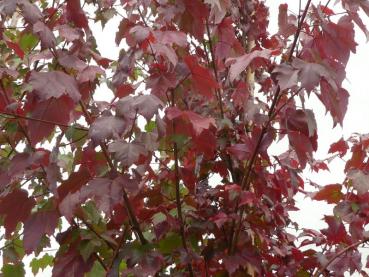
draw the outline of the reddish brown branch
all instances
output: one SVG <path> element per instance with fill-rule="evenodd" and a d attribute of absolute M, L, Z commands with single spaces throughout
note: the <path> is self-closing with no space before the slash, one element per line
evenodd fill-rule
<path fill-rule="evenodd" d="M 11 119 L 22 119 L 27 120 L 40 122 L 46 124 L 52 125 L 69 128 L 73 128 L 79 130 L 86 131 L 90 130 L 88 129 L 83 127 L 73 126 L 65 124 L 47 120 L 43 119 L 34 118 L 17 114 L 16 114 L 3 111 L 1 112 L 0 113 L 2 115 L 11 116 L 14 118 L 8 118 Z"/>

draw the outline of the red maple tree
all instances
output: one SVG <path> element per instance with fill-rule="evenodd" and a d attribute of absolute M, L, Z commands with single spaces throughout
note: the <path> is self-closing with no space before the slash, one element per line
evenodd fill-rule
<path fill-rule="evenodd" d="M 316 5 L 308 0 L 297 14 L 291 14 L 286 3 L 279 6 L 277 34 L 268 33 L 269 15 L 268 6 L 261 0 L 119 0 L 1 0 L 0 5 L 0 123 L 0 223 L 4 231 L 1 250 L 3 276 L 24 276 L 25 256 L 34 255 L 30 265 L 34 274 L 51 265 L 53 276 L 340 276 L 347 272 L 358 272 L 365 277 L 358 247 L 369 240 L 366 229 L 369 222 L 369 135 L 357 135 L 331 143 L 329 160 L 346 157 L 346 178 L 342 183 L 323 186 L 306 196 L 334 205 L 334 214 L 323 217 L 328 227 L 322 230 L 299 229 L 288 213 L 295 210 L 296 193 L 305 193 L 302 169 L 309 168 L 318 171 L 328 169 L 328 162 L 315 160 L 314 153 L 318 148 L 317 126 L 313 110 L 305 108 L 304 101 L 312 94 L 316 95 L 336 124 L 342 124 L 347 108 L 349 93 L 342 86 L 349 56 L 356 51 L 355 29 L 369 34 L 359 15 L 369 15 L 369 0 L 340 0 L 336 6 L 329 2 Z M 91 27 L 95 23 L 105 24 L 118 17 L 121 23 L 116 31 L 104 28 L 104 32 L 116 32 L 115 43 L 121 49 L 119 59 L 114 61 L 100 55 Z M 272 156 L 268 148 L 284 138 L 289 142 L 288 151 Z M 115 97 L 106 101 L 94 100 L 100 85 L 106 85 Z M 58 245 L 57 252 L 46 252 L 50 246 Z"/>

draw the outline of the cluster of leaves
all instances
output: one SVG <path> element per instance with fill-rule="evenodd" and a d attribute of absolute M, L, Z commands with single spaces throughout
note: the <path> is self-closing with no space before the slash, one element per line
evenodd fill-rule
<path fill-rule="evenodd" d="M 287 4 L 280 5 L 277 34 L 268 34 L 269 7 L 261 0 L 183 0 L 169 1 L 87 0 L 82 3 L 78 0 L 1 0 L 0 5 L 0 111 L 1 115 L 0 190 L 0 222 L 4 231 L 2 252 L 4 276 L 24 276 L 24 256 L 35 255 L 30 265 L 34 273 L 51 265 L 53 276 L 254 276 L 342 276 L 346 271 L 362 273 L 361 255 L 357 247 L 369 240 L 365 228 L 369 221 L 369 136 L 358 135 L 332 144 L 330 159 L 348 157 L 345 170 L 347 177 L 342 183 L 323 186 L 308 197 L 335 205 L 334 214 L 325 216 L 327 228 L 322 230 L 304 229 L 296 233 L 288 212 L 295 210 L 295 194 L 304 192 L 303 169 L 309 167 L 317 171 L 329 169 L 327 162 L 313 159 L 318 146 L 317 127 L 313 110 L 306 109 L 303 100 L 315 93 L 336 124 L 342 125 L 350 95 L 342 86 L 349 57 L 356 49 L 354 26 L 368 33 L 359 15 L 361 11 L 369 16 L 369 0 L 340 0 L 342 12 L 337 13 L 328 5 L 315 5 L 309 0 L 297 16 L 289 13 Z M 116 32 L 115 44 L 121 49 L 119 60 L 113 61 L 100 55 L 90 26 L 99 22 L 104 26 L 110 20 L 118 17 L 121 21 Z M 272 157 L 267 149 L 282 139 L 289 141 L 288 151 Z M 103 83 L 115 94 L 111 101 L 95 101 L 94 97 Z M 57 252 L 44 252 L 58 244 Z"/>

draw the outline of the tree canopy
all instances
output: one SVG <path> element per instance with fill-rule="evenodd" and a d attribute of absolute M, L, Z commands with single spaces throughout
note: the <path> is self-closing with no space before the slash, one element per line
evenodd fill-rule
<path fill-rule="evenodd" d="M 50 266 L 54 277 L 74 276 L 219 276 L 341 276 L 348 272 L 367 276 L 358 247 L 368 242 L 369 204 L 369 135 L 353 134 L 350 138 L 333 141 L 325 161 L 313 158 L 319 143 L 314 109 L 306 107 L 305 101 L 314 95 L 324 106 L 335 125 L 342 125 L 348 105 L 349 93 L 343 86 L 347 62 L 356 49 L 355 32 L 369 34 L 361 18 L 369 15 L 369 0 L 341 0 L 316 3 L 311 0 L 300 1 L 301 9 L 294 14 L 283 2 L 279 7 L 277 22 L 271 22 L 267 3 L 260 0 L 0 0 L 0 211 L 2 276 L 24 276 L 27 266 L 35 274 Z M 296 195 L 301 193 L 312 199 L 334 205 L 333 213 L 324 216 L 326 229 L 300 228 L 288 213 L 296 210 Z M 336 184 L 316 184 L 313 191 L 308 190 L 302 172 L 306 168 L 319 172 L 329 169 L 329 162 L 335 159 L 345 159 L 345 180 Z M 112 60 L 99 53 L 98 44 L 109 44 L 120 49 L 119 60 Z M 104 31 L 115 33 L 115 41 L 96 41 L 93 30 L 100 23 Z M 270 147 L 286 140 L 289 146 L 277 155 L 271 154 Z M 96 100 L 103 87 L 114 97 Z M 112 19 L 121 21 L 116 30 L 105 27 Z M 269 23 L 279 27 L 276 33 L 269 33 Z M 29 265 L 24 263 L 28 256 L 32 259 Z"/>

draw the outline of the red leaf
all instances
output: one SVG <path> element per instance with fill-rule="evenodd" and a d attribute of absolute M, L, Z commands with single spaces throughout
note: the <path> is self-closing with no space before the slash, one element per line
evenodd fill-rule
<path fill-rule="evenodd" d="M 108 138 L 119 138 L 122 133 L 126 130 L 127 125 L 123 119 L 117 117 L 111 116 L 102 116 L 98 118 L 91 124 L 91 126 L 89 132 L 89 136 L 95 141 L 99 142 L 104 140 Z"/>
<path fill-rule="evenodd" d="M 76 249 L 71 248 L 66 252 L 59 252 L 55 259 L 54 264 L 52 271 L 52 277 L 63 277 L 67 276 L 76 277 L 84 277 L 85 273 L 89 272 L 93 264 L 93 259 L 91 258 L 86 261 L 84 261 L 82 257 Z"/>
<path fill-rule="evenodd" d="M 324 219 L 328 225 L 328 228 L 320 231 L 326 236 L 329 243 L 332 244 L 347 243 L 348 239 L 347 233 L 344 226 L 340 220 L 333 216 L 325 216 Z"/>
<path fill-rule="evenodd" d="M 272 53 L 272 51 L 271 51 L 267 49 L 263 50 L 256 50 L 239 57 L 235 58 L 230 58 L 226 60 L 226 65 L 228 66 L 230 65 L 229 73 L 229 77 L 230 81 L 234 81 L 241 73 L 243 71 L 247 68 L 254 59 L 258 58 L 265 59 L 269 59 Z"/>
<path fill-rule="evenodd" d="M 235 157 L 239 160 L 246 160 L 250 158 L 252 149 L 246 144 L 235 144 L 227 148 L 228 153 L 229 153 Z"/>
<path fill-rule="evenodd" d="M 7 40 L 5 41 L 8 47 L 14 50 L 15 54 L 19 56 L 22 60 L 23 59 L 25 54 L 24 53 L 22 49 L 21 49 L 19 45 L 13 42 Z"/>
<path fill-rule="evenodd" d="M 109 145 L 109 152 L 115 153 L 115 157 L 119 160 L 120 160 L 123 166 L 130 166 L 138 162 L 141 155 L 146 157 L 147 153 L 147 152 L 144 146 L 140 144 L 134 143 L 128 143 L 124 141 L 115 141 Z"/>
<path fill-rule="evenodd" d="M 82 8 L 81 7 L 80 0 L 69 0 L 67 1 L 66 10 L 66 15 L 67 19 L 75 24 L 75 26 L 81 28 L 88 29 L 88 21 L 86 16 Z"/>
<path fill-rule="evenodd" d="M 314 195 L 313 199 L 315 200 L 322 201 L 327 201 L 328 204 L 338 203 L 343 197 L 343 195 L 341 191 L 342 187 L 342 185 L 336 184 L 330 184 L 332 185 L 327 185 Z"/>
<path fill-rule="evenodd" d="M 43 22 L 39 21 L 33 25 L 33 33 L 37 35 L 40 39 L 42 48 L 52 48 L 56 46 L 56 39 L 53 33 L 49 28 L 49 27 L 44 24 Z"/>
<path fill-rule="evenodd" d="M 66 181 L 65 181 L 59 186 L 57 192 L 58 190 L 59 201 L 60 201 L 67 196 L 67 194 L 75 192 L 81 189 L 91 178 L 91 177 L 90 173 L 86 167 L 81 167 L 78 172 L 73 172 Z"/>
<path fill-rule="evenodd" d="M 183 59 L 189 68 L 191 72 L 192 80 L 195 87 L 201 95 L 202 95 L 210 99 L 214 98 L 214 90 L 218 88 L 219 86 L 208 69 L 200 66 L 197 61 L 195 57 L 191 56 L 187 56 Z"/>
<path fill-rule="evenodd" d="M 39 142 L 50 134 L 58 124 L 68 124 L 70 120 L 71 112 L 74 108 L 74 103 L 68 96 L 64 96 L 57 99 L 52 98 L 48 100 L 34 103 L 30 115 L 31 118 L 47 121 L 51 123 L 45 123 L 41 121 L 32 120 L 28 120 L 27 124 L 32 145 L 35 146 Z"/>
<path fill-rule="evenodd" d="M 133 89 L 132 85 L 128 84 L 124 84 L 120 85 L 117 89 L 115 94 L 117 96 L 115 97 L 122 98 L 131 94 L 134 92 L 134 87 Z"/>
<path fill-rule="evenodd" d="M 326 80 L 321 80 L 320 86 L 321 88 L 321 93 L 317 95 L 321 101 L 324 105 L 327 111 L 329 111 L 334 121 L 335 126 L 338 122 L 342 126 L 345 115 L 347 110 L 349 94 L 344 88 L 340 88 L 336 91 L 330 86 Z"/>
<path fill-rule="evenodd" d="M 279 6 L 279 10 L 278 21 L 279 30 L 278 34 L 282 35 L 286 38 L 287 38 L 292 35 L 296 32 L 297 26 L 291 22 L 290 21 L 290 15 L 289 17 L 287 13 L 288 9 L 288 5 L 286 4 L 282 4 Z M 294 18 L 295 20 L 296 22 L 296 18 Z"/>
<path fill-rule="evenodd" d="M 27 220 L 24 225 L 24 248 L 26 253 L 29 254 L 33 251 L 36 250 L 42 238 L 45 234 L 52 235 L 54 231 L 57 226 L 59 217 L 59 213 L 55 210 L 51 211 L 42 211 L 32 214 Z"/>
<path fill-rule="evenodd" d="M 44 100 L 50 99 L 52 97 L 58 98 L 64 95 L 67 95 L 77 103 L 81 97 L 76 80 L 72 77 L 61 71 L 39 72 L 33 71 L 30 76 L 29 83 L 32 87 L 32 88 L 41 99 Z"/>
<path fill-rule="evenodd" d="M 177 119 L 175 118 L 180 118 L 190 123 L 195 135 L 196 136 L 200 135 L 204 129 L 205 130 L 210 129 L 212 126 L 216 128 L 215 120 L 212 118 L 206 118 L 199 115 L 191 111 L 182 111 L 176 108 L 168 108 L 166 111 L 167 118 L 170 120 Z"/>
<path fill-rule="evenodd" d="M 4 224 L 6 237 L 9 237 L 16 228 L 19 221 L 24 223 L 27 219 L 32 209 L 36 203 L 33 198 L 28 198 L 28 194 L 25 190 L 17 189 L 11 192 L 4 197 L 0 198 L 0 216 L 2 216 L 4 220 Z"/>
<path fill-rule="evenodd" d="M 342 138 L 340 140 L 332 144 L 331 145 L 329 149 L 328 153 L 334 153 L 338 152 L 340 157 L 342 157 L 346 154 L 349 147 L 346 141 Z"/>

